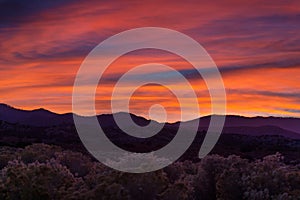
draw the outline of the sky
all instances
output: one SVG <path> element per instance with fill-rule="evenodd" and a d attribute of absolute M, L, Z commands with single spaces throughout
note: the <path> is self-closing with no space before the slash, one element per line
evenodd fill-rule
<path fill-rule="evenodd" d="M 107 38 L 123 31 L 130 29 L 144 27 L 161 27 L 175 30 L 183 33 L 194 39 L 204 47 L 216 64 L 222 76 L 227 96 L 227 114 L 250 116 L 271 116 L 300 117 L 300 1 L 294 0 L 265 2 L 256 0 L 252 1 L 220 0 L 206 2 L 194 1 L 82 1 L 61 0 L 49 1 L 30 0 L 26 1 L 18 0 L 0 0 L 0 102 L 19 108 L 28 109 L 44 108 L 59 113 L 72 112 L 72 93 L 74 81 L 81 64 L 90 51 Z M 191 64 L 179 56 L 170 52 L 152 49 L 144 49 L 125 54 L 113 62 L 104 74 L 98 85 L 95 103 L 98 113 L 111 113 L 111 94 L 117 80 L 127 71 L 136 66 L 147 63 L 161 63 L 169 66 L 181 72 L 191 83 L 197 95 L 200 109 L 199 116 L 219 113 L 211 113 L 211 101 L 205 82 L 199 74 L 194 74 Z M 173 92 L 162 85 L 150 84 L 137 88 L 130 100 L 130 112 L 149 118 L 148 112 L 152 104 L 161 104 L 167 111 L 167 121 L 176 121 L 180 119 L 180 106 Z M 166 78 L 173 79 L 169 72 L 162 71 L 152 71 L 145 70 L 141 76 L 151 73 L 162 74 Z M 152 116 L 159 121 L 163 120 L 158 112 Z"/>

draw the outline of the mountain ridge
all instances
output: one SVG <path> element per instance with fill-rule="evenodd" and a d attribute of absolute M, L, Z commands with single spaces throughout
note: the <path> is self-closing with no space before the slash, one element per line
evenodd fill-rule
<path fill-rule="evenodd" d="M 31 112 L 44 111 L 50 113 L 52 113 L 58 115 L 72 115 L 74 114 L 80 116 L 80 115 L 71 112 L 61 113 L 57 113 L 53 111 L 43 108 L 42 107 L 30 110 L 23 109 L 14 107 L 8 104 L 2 103 L 0 103 L 0 110 L 1 112 L 1 107 L 7 107 L 16 110 L 27 112 Z M 300 119 L 299 117 L 289 117 L 281 116 L 283 117 L 277 116 L 247 116 L 230 114 L 229 115 L 225 115 L 227 117 L 240 118 L 250 119 L 259 118 L 265 119 L 269 118 L 278 119 Z M 202 116 L 198 118 L 184 121 L 166 122 L 164 123 L 173 124 L 184 122 L 182 123 L 189 122 L 195 120 L 209 118 L 212 116 L 224 116 L 224 115 L 212 114 L 213 115 L 208 115 Z M 147 120 L 155 121 L 156 120 L 150 119 L 146 119 L 145 117 L 131 113 L 128 114 L 133 115 L 135 115 L 134 116 L 143 118 Z M 107 113 L 103 113 L 96 116 L 113 115 L 108 113 Z M 116 112 L 120 114 L 127 112 L 119 111 L 121 112 Z M 81 116 L 84 117 L 92 117 L 90 116 Z"/>
<path fill-rule="evenodd" d="M 228 132 L 242 134 L 250 134 L 251 130 L 268 135 L 275 132 L 281 135 L 289 136 L 293 138 L 300 138 L 300 118 L 284 117 L 273 117 L 275 116 L 265 117 L 260 116 L 252 117 L 248 117 L 236 115 L 228 115 L 227 114 L 223 131 L 224 133 Z M 0 120 L 8 122 L 32 126 L 55 126 L 67 124 L 74 124 L 73 117 L 73 113 L 66 113 L 60 114 L 41 108 L 30 110 L 24 110 L 16 108 L 6 104 L 0 103 Z M 179 124 L 180 124 L 186 128 L 190 128 L 194 124 L 195 120 L 199 120 L 198 129 L 199 131 L 206 130 L 209 125 L 212 115 L 208 115 L 197 119 L 182 122 L 166 123 L 167 126 L 171 128 L 178 128 Z M 102 126 L 116 126 L 112 114 L 102 114 L 97 116 L 98 120 Z M 157 121 L 144 118 L 144 117 L 129 113 L 134 122 L 141 126 L 145 126 L 151 121 L 158 123 Z M 119 112 L 118 115 L 127 114 L 124 112 Z M 219 114 L 214 116 L 220 116 Z"/>

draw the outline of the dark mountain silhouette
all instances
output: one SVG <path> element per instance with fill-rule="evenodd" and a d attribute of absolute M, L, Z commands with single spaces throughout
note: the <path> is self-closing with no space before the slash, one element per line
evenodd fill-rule
<path fill-rule="evenodd" d="M 258 135 L 279 135 L 295 139 L 300 139 L 300 118 L 294 118 L 272 117 L 247 117 L 231 115 L 227 115 L 225 120 L 225 124 L 223 129 L 223 133 L 229 133 L 249 135 L 257 136 Z M 206 131 L 208 126 L 210 122 L 211 116 L 206 116 L 200 118 L 198 131 Z M 190 120 L 192 121 L 183 122 L 182 126 L 188 128 L 192 125 L 194 120 Z M 173 125 L 179 126 L 179 121 Z"/>
<path fill-rule="evenodd" d="M 218 154 L 224 156 L 228 156 L 234 154 L 250 160 L 256 159 L 260 159 L 265 156 L 279 152 L 284 156 L 286 162 L 300 163 L 299 157 L 300 141 L 299 127 L 300 119 L 294 118 L 262 117 L 255 117 L 227 116 L 225 126 L 221 135 L 211 154 Z M 35 143 L 43 143 L 53 145 L 57 145 L 65 149 L 69 149 L 79 151 L 89 155 L 83 144 L 74 125 L 72 113 L 62 114 L 58 114 L 42 109 L 38 109 L 30 111 L 20 110 L 4 104 L 0 104 L 0 146 L 6 146 L 22 148 Z M 193 121 L 177 123 L 167 123 L 156 135 L 145 138 L 140 138 L 127 134 L 117 126 L 111 113 L 97 116 L 98 120 L 106 135 L 114 144 L 127 151 L 144 153 L 154 151 L 160 149 L 169 143 L 176 136 L 179 123 L 187 129 L 191 127 Z M 197 134 L 189 148 L 182 156 L 179 160 L 186 160 L 199 161 L 198 154 L 202 143 L 206 135 L 206 131 L 210 122 L 211 116 L 201 117 Z M 133 121 L 142 126 L 149 124 L 150 120 L 131 114 Z M 126 113 L 116 113 L 121 117 Z"/>
<path fill-rule="evenodd" d="M 226 120 L 223 132 L 224 133 L 248 135 L 256 136 L 261 135 L 278 135 L 295 139 L 300 139 L 300 118 L 263 117 L 247 117 L 230 115 L 226 116 Z M 59 114 L 40 108 L 30 111 L 26 110 L 17 109 L 5 104 L 0 104 L 0 120 L 11 123 L 39 127 L 45 127 L 63 125 L 73 125 L 73 113 Z M 102 127 L 113 127 L 117 126 L 113 119 L 113 114 L 103 114 L 98 116 L 97 117 Z M 206 131 L 211 118 L 211 116 L 200 117 L 200 121 L 198 131 Z M 142 117 L 130 114 L 134 122 L 142 126 L 148 125 L 150 121 Z M 176 123 L 168 124 L 165 126 L 170 129 L 177 129 L 180 123 Z M 182 122 L 180 124 L 186 128 L 189 128 L 193 122 L 193 121 Z M 119 115 L 123 115 L 126 113 L 116 113 Z"/>
<path fill-rule="evenodd" d="M 56 125 L 73 123 L 72 115 L 71 113 L 61 114 L 57 114 L 42 108 L 33 110 L 30 111 L 26 110 L 17 109 L 5 104 L 0 104 L 0 120 L 1 120 L 12 123 L 16 123 L 25 125 L 36 126 L 51 126 Z"/>
<path fill-rule="evenodd" d="M 276 126 L 283 129 L 288 130 L 292 132 L 300 133 L 300 118 L 293 118 L 273 117 L 247 117 L 231 115 L 227 115 L 226 118 L 225 123 L 225 127 L 250 127 L 271 126 Z M 199 127 L 207 127 L 209 124 L 211 116 L 205 116 L 200 119 Z M 184 122 L 187 126 L 192 123 L 193 119 L 192 121 Z"/>
<path fill-rule="evenodd" d="M 73 113 L 58 114 L 41 108 L 33 110 L 24 110 L 15 108 L 6 104 L 0 104 L 0 120 L 5 121 L 11 123 L 34 126 L 39 127 L 54 126 L 66 124 L 73 124 Z M 116 126 L 115 122 L 114 122 L 112 114 L 103 114 L 97 116 L 98 119 L 102 126 L 107 127 L 112 126 Z M 142 126 L 148 125 L 150 121 L 140 116 L 134 115 L 135 114 L 130 114 L 134 122 L 139 125 Z M 121 112 L 117 115 L 123 115 L 126 113 Z"/>

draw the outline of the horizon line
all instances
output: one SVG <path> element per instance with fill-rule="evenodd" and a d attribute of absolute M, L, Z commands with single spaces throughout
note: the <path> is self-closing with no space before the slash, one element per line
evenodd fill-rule
<path fill-rule="evenodd" d="M 96 114 L 96 116 L 107 115 L 111 115 L 121 113 L 127 113 L 133 115 L 134 115 L 137 117 L 141 117 L 147 120 L 155 121 L 159 123 L 168 123 L 172 124 L 180 122 L 185 122 L 192 121 L 197 119 L 202 118 L 213 116 L 221 116 L 230 117 L 228 116 L 235 117 L 254 118 L 279 118 L 296 119 L 300 119 L 300 117 L 286 116 L 282 116 L 266 115 L 268 116 L 256 115 L 248 116 L 242 115 L 235 113 L 229 113 L 225 115 L 215 114 L 204 115 L 200 116 L 197 118 L 186 120 L 181 121 L 179 120 L 171 122 L 167 121 L 162 122 L 143 116 L 139 114 L 122 111 L 118 111 L 120 112 L 110 113 L 102 113 Z M 11 105 L 6 103 L 0 102 L 0 105 L 6 106 L 13 109 L 28 112 L 32 112 L 40 110 L 44 110 L 44 111 L 52 113 L 58 115 L 66 115 L 70 114 L 79 116 L 84 117 L 92 117 L 95 115 L 82 115 L 75 113 L 71 112 L 61 113 L 55 112 L 51 110 L 41 107 L 34 109 L 25 109 L 17 107 Z"/>

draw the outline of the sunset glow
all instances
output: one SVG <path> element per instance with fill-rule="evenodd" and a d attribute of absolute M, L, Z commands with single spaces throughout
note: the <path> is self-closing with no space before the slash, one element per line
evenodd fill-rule
<path fill-rule="evenodd" d="M 300 117 L 300 5 L 300 1 L 274 1 L 270 3 L 262 3 L 262 1 L 212 1 L 204 4 L 197 1 L 171 1 L 162 3 L 154 1 L 145 2 L 133 1 L 129 3 L 125 1 L 118 1 L 101 3 L 97 1 L 70 1 L 47 3 L 41 1 L 31 0 L 21 3 L 9 1 L 0 4 L 0 102 L 24 109 L 35 109 L 41 107 L 59 113 L 72 112 L 72 89 L 76 74 L 83 60 L 92 49 L 106 38 L 125 30 L 141 27 L 162 27 L 177 30 L 189 36 L 200 43 L 207 51 L 213 59 L 221 72 L 227 93 L 227 113 L 248 116 L 281 116 Z M 189 71 L 193 67 L 182 58 L 169 52 L 151 49 L 147 49 L 128 53 L 116 60 L 105 73 L 104 79 L 100 81 L 96 98 L 96 106 L 98 113 L 110 113 L 110 101 L 111 93 L 115 83 L 122 74 L 135 66 L 147 63 L 161 63 L 169 66 L 181 72 L 190 81 L 198 96 L 200 111 L 199 116 L 214 114 L 210 110 L 210 97 L 203 79 Z M 135 92 L 131 99 L 130 112 L 149 118 L 148 111 L 152 104 L 162 104 L 168 112 L 168 121 L 175 121 L 179 120 L 180 107 L 174 95 L 164 87 L 155 84 L 141 87 Z M 15 4 L 19 4 L 19 12 L 9 10 Z M 159 115 L 156 120 L 160 121 Z"/>

